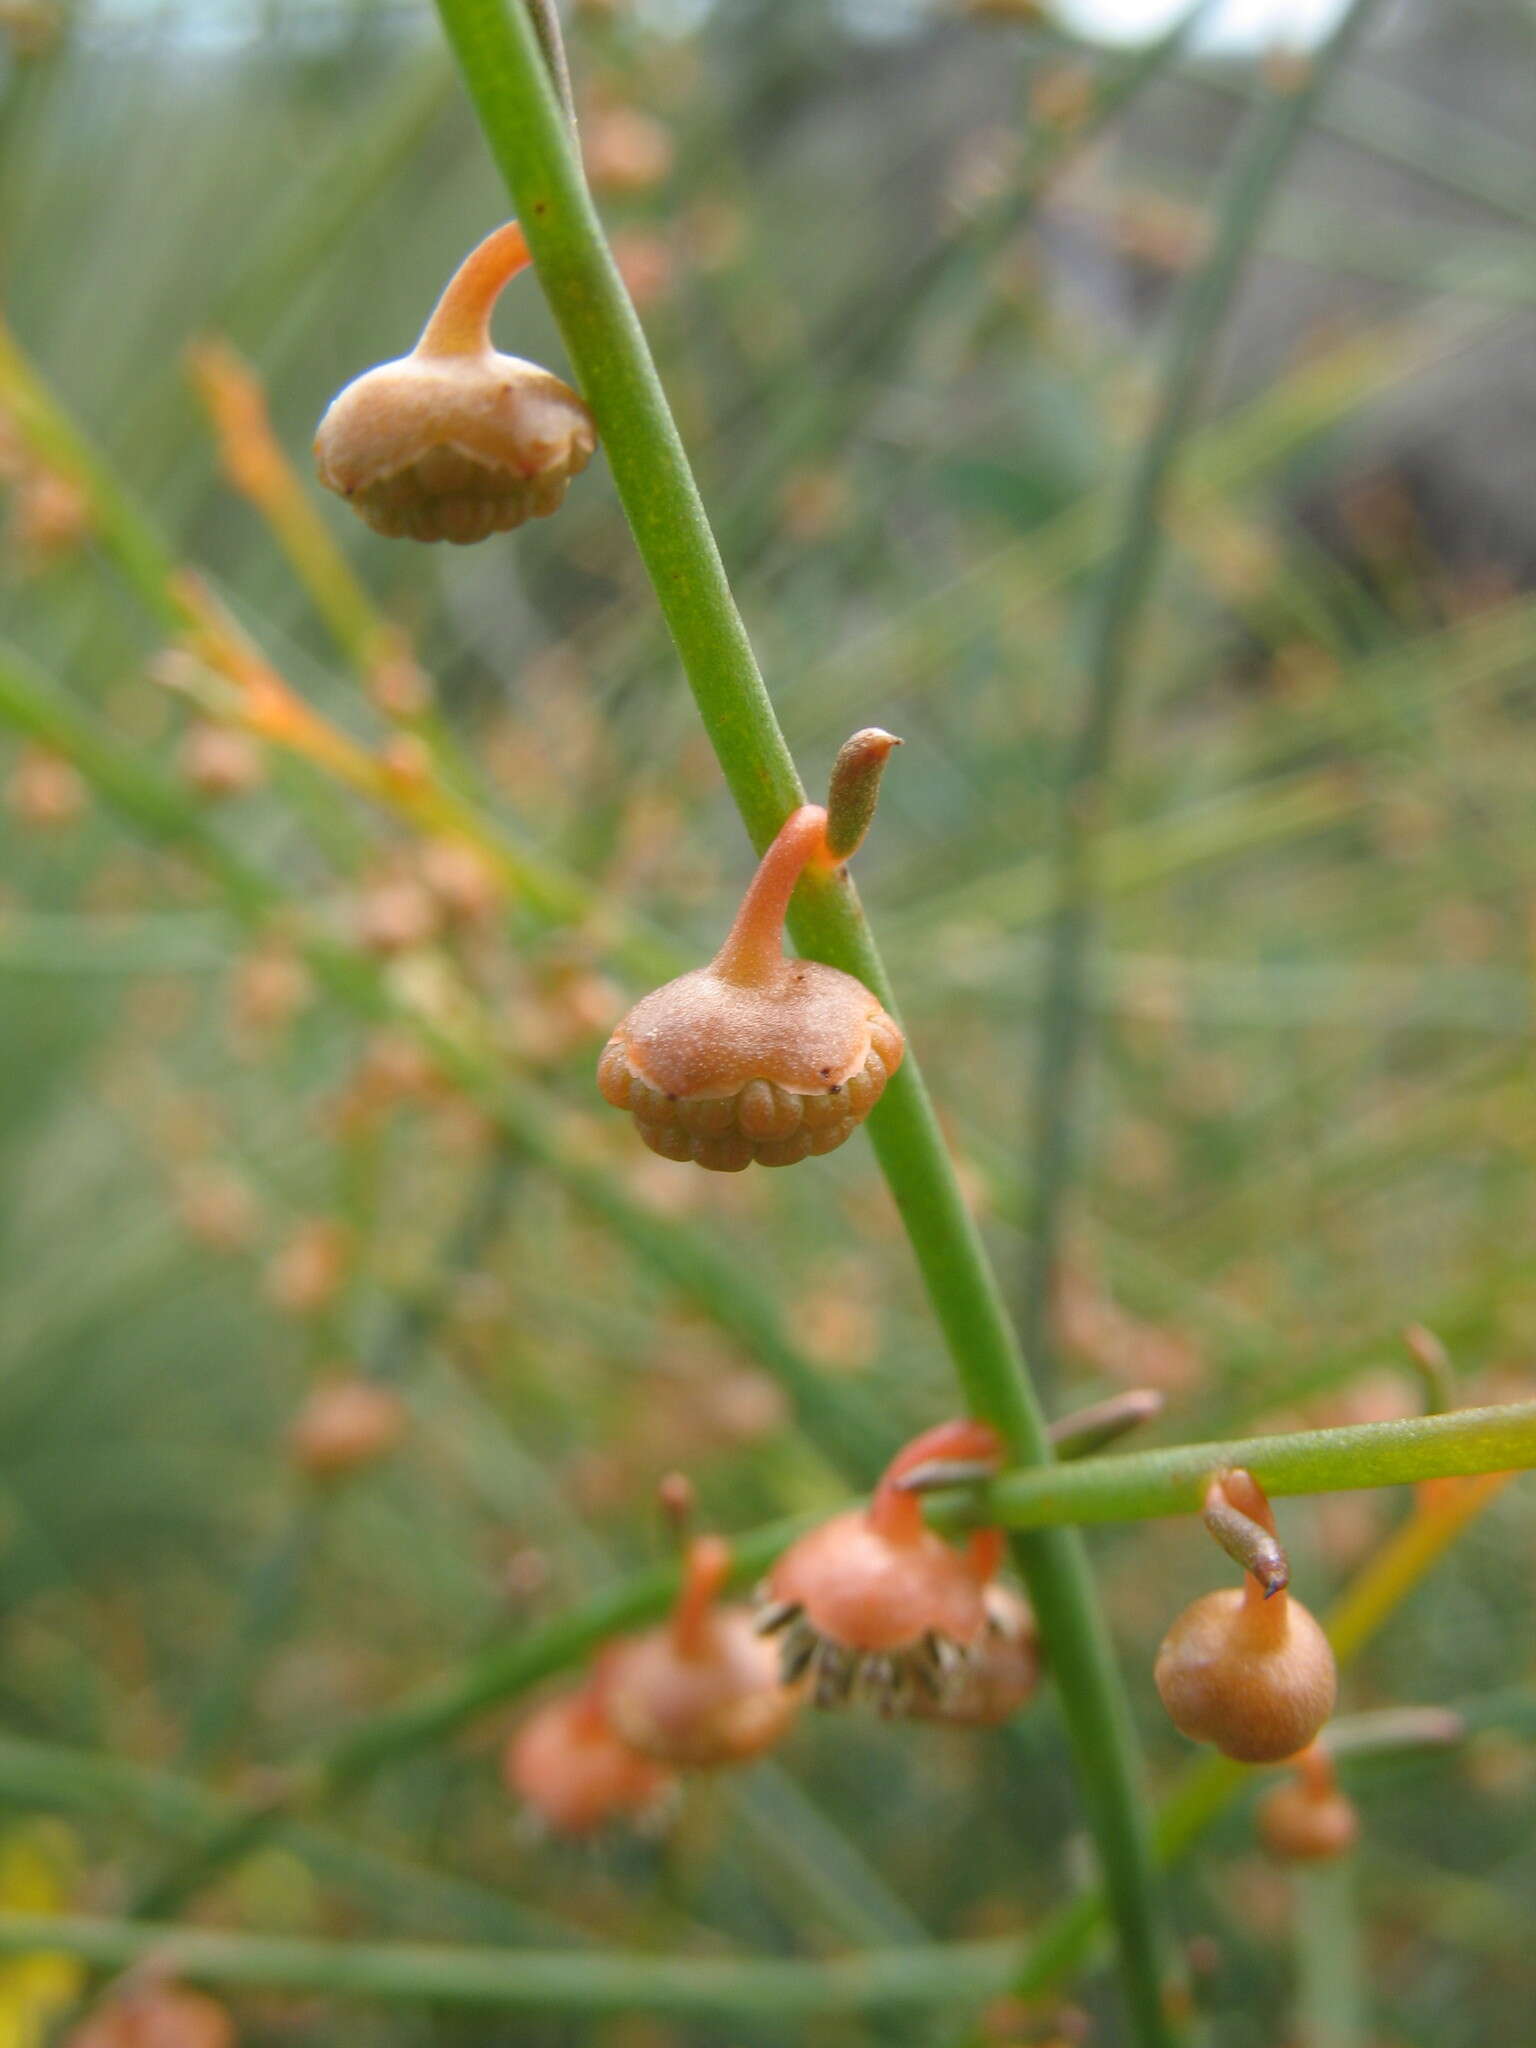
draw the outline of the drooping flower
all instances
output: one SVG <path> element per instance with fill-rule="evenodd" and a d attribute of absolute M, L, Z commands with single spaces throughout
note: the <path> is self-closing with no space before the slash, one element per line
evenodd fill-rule
<path fill-rule="evenodd" d="M 479 244 L 454 275 L 411 354 L 363 373 L 338 393 L 320 422 L 314 445 L 319 481 L 348 500 L 367 523 L 386 536 L 469 544 L 558 510 L 571 479 L 585 467 L 596 447 L 596 429 L 586 405 L 562 379 L 535 364 L 495 351 L 490 340 L 490 314 L 501 291 L 531 260 L 519 223 L 509 222 Z"/>

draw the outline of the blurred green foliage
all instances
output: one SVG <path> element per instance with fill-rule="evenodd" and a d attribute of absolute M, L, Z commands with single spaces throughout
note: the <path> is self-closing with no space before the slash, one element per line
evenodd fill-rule
<path fill-rule="evenodd" d="M 1056 1326 L 1058 1408 L 1124 1383 L 1164 1387 L 1169 1437 L 1401 1412 L 1420 1398 L 1398 1332 L 1417 1320 L 1452 1347 L 1468 1401 L 1528 1390 L 1536 1301 L 1530 1277 L 1533 534 L 1431 453 L 1530 343 L 1507 250 L 1536 161 L 1513 130 L 1470 156 L 1431 79 L 1396 79 L 1392 50 L 1346 77 L 1240 313 L 1225 390 L 1191 442 L 1123 767 L 1106 802 L 1108 903 L 1090 1005 L 1097 1050 Z M 194 1758 L 217 1786 L 293 1755 L 658 1548 L 653 1486 L 680 1465 L 727 1529 L 836 1500 L 845 1487 L 768 1376 L 446 1089 L 358 1090 L 367 1034 L 318 995 L 280 1029 L 236 1028 L 252 954 L 195 876 L 94 808 L 48 828 L 29 815 L 25 757 L 0 739 L 0 1303 L 0 1694 L 6 1731 L 174 1770 Z M 672 143 L 663 177 L 602 196 L 789 736 L 813 783 L 855 724 L 903 733 L 859 882 L 1004 1274 L 1022 1271 L 1027 1085 L 1082 596 L 1106 550 L 1110 482 L 1143 416 L 1158 310 L 1201 238 L 1200 194 L 1251 81 L 1239 63 L 1137 60 L 989 13 L 724 0 L 706 14 L 587 5 L 570 24 L 588 146 L 616 107 L 644 110 Z M 494 174 L 421 10 L 272 4 L 74 12 L 39 55 L 14 46 L 0 86 L 0 233 L 9 321 L 180 556 L 200 567 L 290 680 L 349 731 L 383 729 L 268 531 L 225 481 L 181 362 L 195 336 L 224 333 L 256 364 L 296 461 L 335 387 L 410 342 L 452 263 L 502 212 Z M 304 1933 L 558 1939 L 793 1952 L 1025 1929 L 1076 1882 L 1061 1735 L 1049 1700 L 1006 1734 L 961 1739 L 828 1718 L 751 1776 L 693 1792 L 670 1834 L 577 1856 L 524 1840 L 494 1778 L 492 1724 L 387 1776 L 339 1820 L 358 1853 L 265 1848 L 205 1901 L 215 1919 Z M 477 801 L 694 955 L 713 948 L 749 866 L 598 461 L 558 519 L 465 553 L 381 542 L 335 505 L 324 514 L 382 610 L 411 633 Z M 1355 1895 L 1375 2040 L 1459 2048 L 1522 2038 L 1530 2003 L 1532 1501 L 1512 1488 L 1350 1678 L 1350 1705 L 1449 1700 L 1489 1725 L 1453 1758 L 1359 1774 L 1366 1833 Z M 786 1178 L 697 1176 L 643 1156 L 590 1086 L 594 1054 L 629 996 L 596 931 L 543 931 L 517 907 L 457 964 L 585 1149 L 646 1204 L 705 1227 L 750 1260 L 801 1343 L 889 1446 L 954 1402 L 893 1214 L 862 1144 Z M 163 634 L 85 535 L 52 545 L 21 480 L 10 492 L 3 630 L 136 748 L 171 766 L 186 715 L 149 672 Z M 1286 2039 L 1295 1988 L 1284 1880 L 1260 1863 L 1241 1812 L 1174 1886 L 1180 1928 L 1216 1940 L 1202 1992 L 1221 2048 Z M 287 761 L 219 823 L 339 932 L 410 847 L 385 818 Z M 932 2022 L 480 2021 L 348 2007 L 346 2041 L 694 2044 L 946 2039 Z M 356 1360 L 399 1384 L 413 1423 L 399 1455 L 319 1508 L 292 1473 L 283 1432 L 316 1373 Z M 1189 1529 L 1160 1526 L 1094 1538 L 1113 1623 L 1160 1774 L 1181 1754 L 1152 1699 L 1152 1646 L 1213 1562 Z M 108 1802 L 71 1815 L 77 1909 L 119 1911 L 163 1865 L 174 1830 Z M 1401 1511 L 1375 1495 L 1290 1508 L 1297 1583 L 1320 1602 Z M 345 1281 L 315 1313 L 284 1312 L 272 1261 L 312 1217 L 347 1226 Z M 341 2023 L 316 2000 L 240 2001 L 243 2041 L 332 2042 Z M 536 287 L 521 283 L 497 316 L 504 347 L 559 363 Z M 1468 10 L 1530 70 L 1514 4 Z M 14 1816 L 55 1806 L 9 1772 Z"/>

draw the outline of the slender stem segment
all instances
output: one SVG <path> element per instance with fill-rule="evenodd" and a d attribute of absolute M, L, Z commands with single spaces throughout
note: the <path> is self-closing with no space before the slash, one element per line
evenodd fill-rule
<path fill-rule="evenodd" d="M 953 1502 L 928 1499 L 928 1518 L 944 1528 L 978 1522 L 1018 1529 L 1062 1522 L 1086 1524 L 1202 1512 L 1212 1476 L 1238 1466 L 1250 1472 L 1269 1494 L 1290 1495 L 1412 1483 L 1431 1478 L 1458 1479 L 1536 1469 L 1536 1400 L 1453 1413 L 1279 1435 L 1202 1443 L 1091 1458 L 1029 1471 L 1015 1471 Z"/>
<path fill-rule="evenodd" d="M 586 399 L 594 411 L 621 499 L 727 783 L 756 846 L 764 848 L 805 795 L 757 666 L 646 341 L 608 249 L 528 17 L 505 0 L 439 0 L 439 11 L 498 165 L 504 174 Z M 1049 1649 L 1078 1770 L 1080 1791 L 1098 1846 L 1119 1937 L 1123 1980 L 1137 2043 L 1154 2048 L 1172 2039 L 1163 1999 L 1164 1961 L 1134 1732 L 1083 1552 L 1073 1535 L 1057 1530 L 1021 1541 L 1016 1552 Z M 978 1232 L 965 1203 L 916 1059 L 908 1055 L 869 1122 L 872 1141 L 907 1230 L 971 1410 L 998 1428 L 1015 1463 L 1032 1465 L 1050 1458 L 1044 1420 Z M 799 890 L 790 928 L 801 951 L 856 975 L 892 1009 L 888 981 L 850 884 L 810 873 Z"/>
<path fill-rule="evenodd" d="M 719 1536 L 703 1535 L 691 1542 L 684 1562 L 682 1583 L 671 1621 L 672 1641 L 679 1654 L 688 1657 L 700 1655 L 708 1646 L 710 1618 L 718 1599 L 730 1579 L 732 1564 L 730 1548 Z"/>

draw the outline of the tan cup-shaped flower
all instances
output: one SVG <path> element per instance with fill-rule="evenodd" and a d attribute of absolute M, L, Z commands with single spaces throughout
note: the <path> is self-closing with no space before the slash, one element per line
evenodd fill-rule
<path fill-rule="evenodd" d="M 585 467 L 596 446 L 596 431 L 588 408 L 571 388 L 547 369 L 493 350 L 488 327 L 500 290 L 531 260 L 520 226 L 510 221 L 477 246 L 452 279 L 411 355 L 361 374 L 335 398 L 319 424 L 314 449 L 320 482 L 347 499 L 370 526 L 387 536 L 470 544 L 557 510 L 571 479 Z"/>
<path fill-rule="evenodd" d="M 1030 1703 L 1039 1688 L 1042 1660 L 1038 1628 L 1030 1604 L 1013 1588 L 994 1583 L 985 1588 L 986 1627 L 981 1638 L 968 1651 L 936 1698 L 921 1689 L 915 1694 L 910 1711 L 917 1718 L 960 1728 L 999 1726 Z"/>
<path fill-rule="evenodd" d="M 1257 1829 L 1262 1843 L 1271 1855 L 1283 1862 L 1318 1862 L 1335 1860 L 1347 1854 L 1357 1843 L 1361 1826 L 1358 1809 L 1337 1784 L 1330 1758 L 1315 1744 L 1294 1759 L 1294 1774 L 1268 1793 L 1256 1808 Z"/>
<path fill-rule="evenodd" d="M 560 1694 L 535 1711 L 509 1738 L 501 1760 L 505 1786 L 551 1834 L 566 1837 L 586 1837 L 619 1819 L 642 1817 L 655 1807 L 671 1781 L 662 1767 L 634 1751 L 615 1731 L 607 1717 L 600 1684 L 594 1674 L 577 1691 Z"/>
<path fill-rule="evenodd" d="M 655 1761 L 681 1768 L 700 1769 L 745 1762 L 774 1746 L 787 1733 L 802 1703 L 802 1691 L 781 1681 L 777 1649 L 758 1632 L 750 1609 L 719 1601 L 730 1570 L 729 1548 L 717 1537 L 699 1536 L 689 1545 L 678 1604 L 665 1625 L 616 1646 L 602 1666 L 603 1700 L 610 1725 L 631 1747 Z"/>
<path fill-rule="evenodd" d="M 907 1445 L 885 1472 L 868 1507 L 841 1513 L 799 1538 L 774 1565 L 761 1590 L 758 1628 L 781 1638 L 781 1669 L 790 1683 L 809 1672 L 817 1706 L 835 1706 L 861 1695 L 886 1714 L 917 1712 L 920 1704 L 940 1709 L 964 1687 L 971 1657 L 981 1651 L 991 1629 L 987 1593 L 1001 1559 L 1002 1537 L 996 1529 L 975 1531 L 964 1547 L 954 1547 L 926 1525 L 918 1499 L 899 1485 L 904 1474 L 936 1458 L 997 1459 L 998 1437 L 984 1424 L 962 1421 L 939 1425 Z"/>
<path fill-rule="evenodd" d="M 825 809 L 809 804 L 793 812 L 767 850 L 721 951 L 709 965 L 682 976 L 642 999 L 617 1026 L 598 1064 L 599 1089 L 613 1106 L 628 1109 L 644 1142 L 661 1156 L 719 1171 L 738 1171 L 753 1163 L 782 1167 L 843 1145 L 879 1099 L 905 1051 L 902 1030 L 858 979 L 826 964 L 785 956 L 782 926 L 796 882 L 811 859 L 828 860 Z"/>

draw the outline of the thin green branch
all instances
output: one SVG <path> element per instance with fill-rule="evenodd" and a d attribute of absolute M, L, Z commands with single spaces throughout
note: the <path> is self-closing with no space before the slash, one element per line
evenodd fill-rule
<path fill-rule="evenodd" d="M 1368 2007 L 1354 1857 L 1346 1857 L 1337 1862 L 1296 1869 L 1293 1874 L 1297 1973 L 1296 2012 L 1300 2038 L 1311 2048 L 1359 2048 L 1367 2039 Z"/>
<path fill-rule="evenodd" d="M 1175 315 L 1150 425 L 1130 469 L 1115 527 L 1118 537 L 1088 615 L 1082 707 L 1061 796 L 1056 853 L 1057 890 L 1030 1118 L 1029 1152 L 1034 1188 L 1022 1303 L 1024 1342 L 1031 1358 L 1050 1367 L 1051 1313 L 1066 1203 L 1072 1177 L 1088 1031 L 1084 996 L 1101 889 L 1099 844 L 1141 629 L 1162 552 L 1165 510 L 1218 335 L 1285 168 L 1318 102 L 1365 26 L 1375 0 L 1353 0 L 1339 25 L 1311 62 L 1303 84 L 1275 96 L 1254 120 L 1217 209 L 1217 225 L 1208 257 L 1188 282 Z"/>
<path fill-rule="evenodd" d="M 145 1958 L 191 1982 L 350 1997 L 530 2011 L 661 2012 L 680 2014 L 826 2015 L 949 2006 L 961 1998 L 982 1999 L 1006 1985 L 1018 1945 L 1002 1940 L 871 1950 L 823 1961 L 730 1958 L 393 1944 L 382 1946 L 215 1932 L 176 1925 L 0 1912 L 0 1954 L 65 1953 L 103 1968 L 124 1969 Z"/>
<path fill-rule="evenodd" d="M 621 500 L 723 774 L 756 847 L 763 849 L 805 794 L 760 674 L 645 337 L 615 267 L 528 17 L 505 0 L 439 0 L 439 11 L 498 165 L 507 182 L 586 399 L 593 409 Z M 1016 1551 L 1051 1653 L 1085 1804 L 1114 1902 L 1124 1983 L 1136 2038 L 1151 2048 L 1171 2039 L 1163 1998 L 1164 1966 L 1134 1732 L 1080 1543 L 1063 1531 L 1023 1537 Z M 1018 1465 L 1048 1460 L 1044 1421 L 976 1226 L 965 1203 L 916 1059 L 908 1056 L 870 1122 L 871 1139 L 907 1230 L 970 1409 L 998 1427 Z M 886 975 L 850 884 L 835 880 L 801 886 L 790 928 L 802 952 L 852 972 L 890 1003 Z"/>
<path fill-rule="evenodd" d="M 932 1519 L 953 1526 L 975 1519 L 1019 1530 L 1059 1523 L 1101 1523 L 1199 1512 L 1210 1476 L 1222 1470 L 1245 1467 L 1272 1496 L 1295 1495 L 1413 1483 L 1427 1479 L 1536 1469 L 1536 1400 L 1379 1423 L 1185 1445 L 1089 1458 L 1044 1469 L 1011 1473 L 957 1502 L 929 1503 Z"/>
<path fill-rule="evenodd" d="M 235 1804 L 187 1778 L 110 1754 L 94 1753 L 5 1734 L 0 1737 L 0 1797 L 12 1811 L 76 1815 L 140 1827 L 160 1846 L 173 1839 L 200 1840 L 228 1823 Z M 284 1820 L 274 1837 L 322 1882 L 374 1912 L 393 1916 L 420 1931 L 427 1916 L 488 1940 L 551 1942 L 578 1934 L 551 1915 L 519 1904 L 507 1893 L 364 1847 L 328 1828 Z"/>

